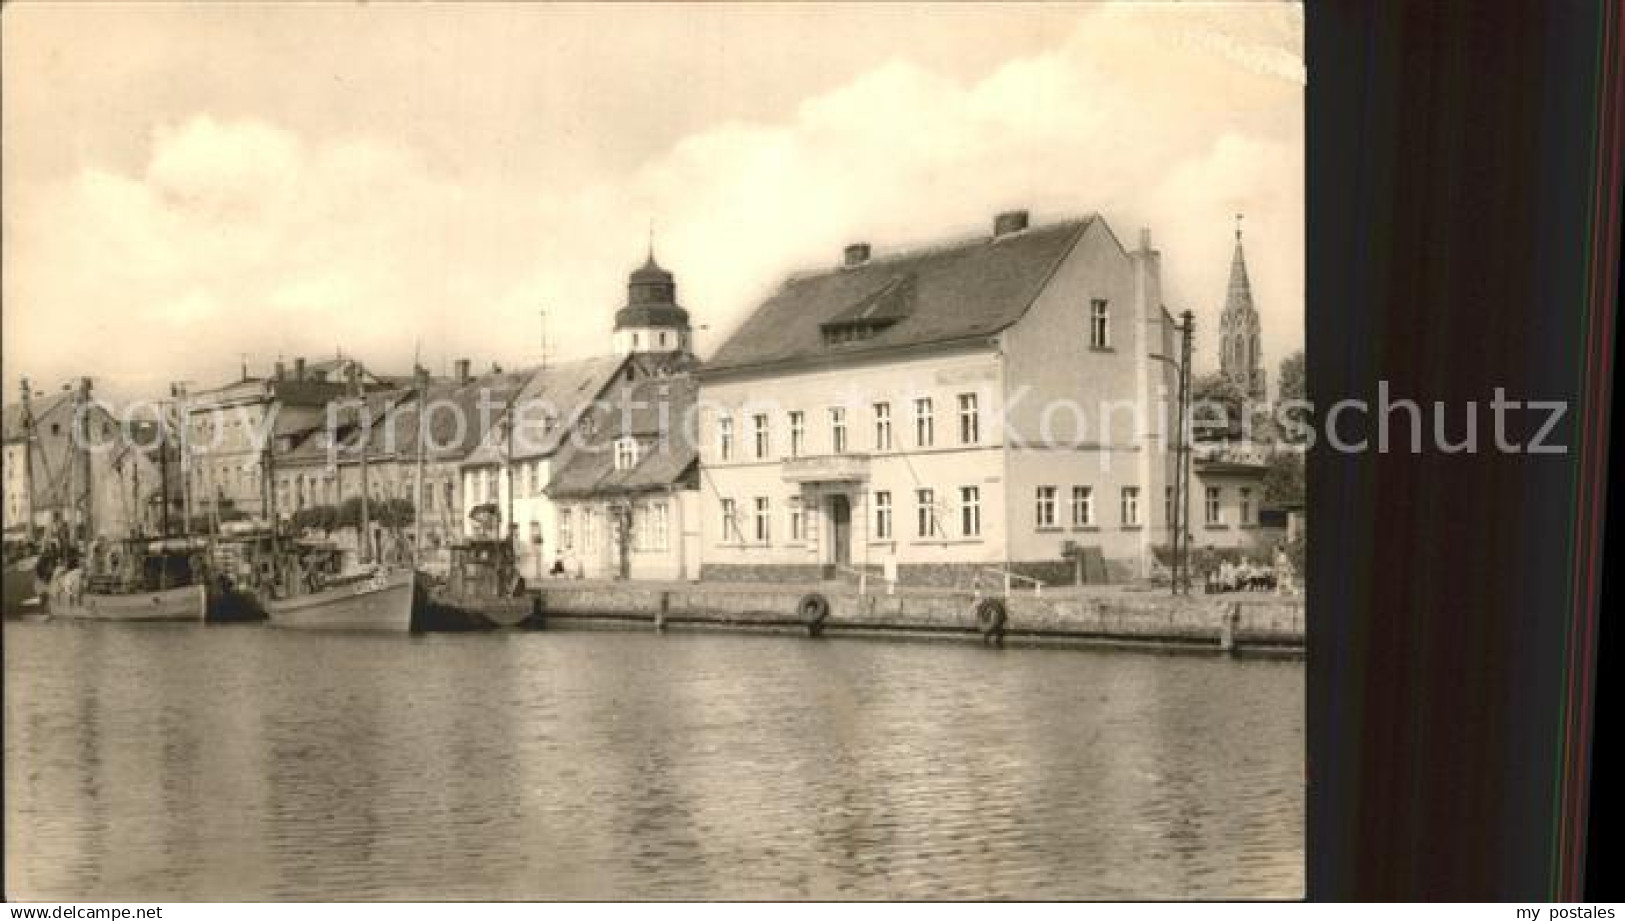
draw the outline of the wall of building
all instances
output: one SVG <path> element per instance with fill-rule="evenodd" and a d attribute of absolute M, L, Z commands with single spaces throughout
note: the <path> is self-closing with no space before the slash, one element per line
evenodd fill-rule
<path fill-rule="evenodd" d="M 556 461 L 553 457 L 516 460 L 512 466 L 513 489 L 512 516 L 518 526 L 516 547 L 520 569 L 528 578 L 551 567 L 558 547 L 558 522 L 556 505 L 546 493 Z M 510 490 L 508 470 L 498 464 L 464 465 L 460 470 L 460 532 L 463 537 L 473 537 L 477 524 L 470 516 L 475 507 L 494 503 L 504 523 L 499 528 L 499 534 L 506 534 Z"/>
<path fill-rule="evenodd" d="M 887 362 L 872 362 L 835 369 L 775 374 L 769 378 L 702 383 L 699 422 L 701 473 L 699 533 L 707 578 L 817 578 L 834 559 L 830 498 L 846 497 L 851 515 L 850 565 L 881 572 L 895 569 L 903 580 L 945 567 L 969 571 L 1007 559 L 1001 453 L 999 363 L 992 351 L 981 349 Z M 847 458 L 858 472 L 850 480 L 798 482 L 791 450 L 790 411 L 803 412 L 805 432 L 800 458 L 825 458 L 835 454 L 829 409 L 844 404 L 846 412 Z M 964 533 L 959 488 L 979 489 L 980 533 Z M 932 489 L 937 520 L 936 534 L 919 534 L 917 491 Z M 961 440 L 959 396 L 975 395 L 976 432 L 972 443 Z M 931 399 L 932 435 L 929 446 L 918 443 L 914 405 L 921 398 Z M 891 448 L 876 450 L 876 402 L 890 405 Z M 771 442 L 765 459 L 755 455 L 754 415 L 767 413 Z M 767 540 L 757 540 L 754 501 L 766 497 L 770 516 Z M 733 455 L 726 461 L 720 455 L 720 417 L 733 418 Z M 888 492 L 891 502 L 891 533 L 878 532 L 877 496 Z M 733 498 L 741 534 L 724 534 L 722 499 Z M 792 534 L 793 499 L 801 502 L 801 534 Z"/>
<path fill-rule="evenodd" d="M 700 493 L 695 490 L 674 490 L 618 499 L 605 498 L 563 502 L 557 508 L 558 533 L 554 559 L 563 563 L 566 578 L 609 579 L 621 578 L 621 529 L 616 523 L 623 515 L 617 508 L 623 503 L 630 503 L 632 526 L 626 537 L 626 579 L 672 581 L 695 578 L 699 571 L 699 560 L 693 557 L 695 543 L 683 538 L 699 517 Z"/>
<path fill-rule="evenodd" d="M 1114 579 L 1148 575 L 1154 558 L 1150 548 L 1167 540 L 1166 498 L 1172 459 L 1167 447 L 1177 376 L 1174 367 L 1151 358 L 1152 353 L 1177 358 L 1173 329 L 1165 321 L 1161 303 L 1159 256 L 1146 248 L 1127 253 L 1101 221 L 1093 222 L 1024 317 L 1001 336 L 1010 450 L 1006 456 L 1011 561 L 1050 571 L 1068 542 L 1099 548 Z M 1037 491 L 1040 486 L 1057 487 L 1056 525 L 1043 528 L 1037 519 Z M 1075 524 L 1072 513 L 1072 488 L 1090 487 L 1093 501 L 1093 525 Z M 1107 342 L 1095 348 L 1090 334 L 1094 301 L 1107 304 Z M 1138 487 L 1138 524 L 1125 524 L 1120 513 L 1123 487 Z"/>
<path fill-rule="evenodd" d="M 612 347 L 615 354 L 624 355 L 650 353 L 685 352 L 689 350 L 689 333 L 664 327 L 627 327 L 613 331 L 612 340 Z"/>
<path fill-rule="evenodd" d="M 1263 497 L 1263 467 L 1254 472 L 1224 472 L 1204 471 L 1198 464 L 1192 473 L 1191 526 L 1194 547 L 1204 547 L 1248 549 L 1267 549 L 1286 537 L 1284 529 L 1259 527 L 1258 516 Z M 1217 490 L 1217 517 L 1211 516 L 1208 489 Z"/>
<path fill-rule="evenodd" d="M 186 439 L 189 456 L 186 464 L 188 487 L 194 512 L 201 513 L 222 499 L 238 510 L 255 516 L 263 514 L 263 470 L 261 442 L 271 404 L 265 381 L 245 381 L 197 396 L 188 406 Z"/>

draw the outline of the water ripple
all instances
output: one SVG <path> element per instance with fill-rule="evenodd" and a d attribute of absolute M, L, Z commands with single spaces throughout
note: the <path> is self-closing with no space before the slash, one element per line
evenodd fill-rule
<path fill-rule="evenodd" d="M 49 624 L 5 625 L 6 885 L 12 897 L 43 900 L 386 899 L 1026 899 L 1299 896 L 1303 881 L 1302 664 L 1113 652 L 987 650 L 947 644 L 794 641 L 777 637 L 563 633 L 430 637 L 316 636 L 262 629 Z"/>

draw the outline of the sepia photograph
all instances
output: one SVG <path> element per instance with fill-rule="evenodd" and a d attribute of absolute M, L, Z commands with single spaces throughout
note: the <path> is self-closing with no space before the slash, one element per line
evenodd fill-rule
<path fill-rule="evenodd" d="M 1306 880 L 1306 451 L 1318 438 L 1305 387 L 1305 12 L 1298 2 L 772 3 L 128 3 L 34 0 L 0 10 L 4 506 L 4 896 L 33 903 L 1300 900 Z"/>

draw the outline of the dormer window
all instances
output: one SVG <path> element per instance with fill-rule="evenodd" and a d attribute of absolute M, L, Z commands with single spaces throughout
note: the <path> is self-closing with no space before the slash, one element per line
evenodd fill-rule
<path fill-rule="evenodd" d="M 872 338 L 911 314 L 915 298 L 915 287 L 913 275 L 893 278 L 879 288 L 836 315 L 821 325 L 824 344 L 831 346 L 866 340 Z"/>

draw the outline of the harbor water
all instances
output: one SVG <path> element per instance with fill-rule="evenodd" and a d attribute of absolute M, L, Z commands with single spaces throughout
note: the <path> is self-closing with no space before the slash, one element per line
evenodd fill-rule
<path fill-rule="evenodd" d="M 1304 663 L 1134 651 L 982 648 L 967 644 L 727 635 L 571 631 L 429 636 L 300 633 L 253 626 L 8 623 L 4 626 L 5 878 L 7 897 L 21 900 L 910 899 L 1197 897 L 1299 897 L 1303 887 Z"/>

